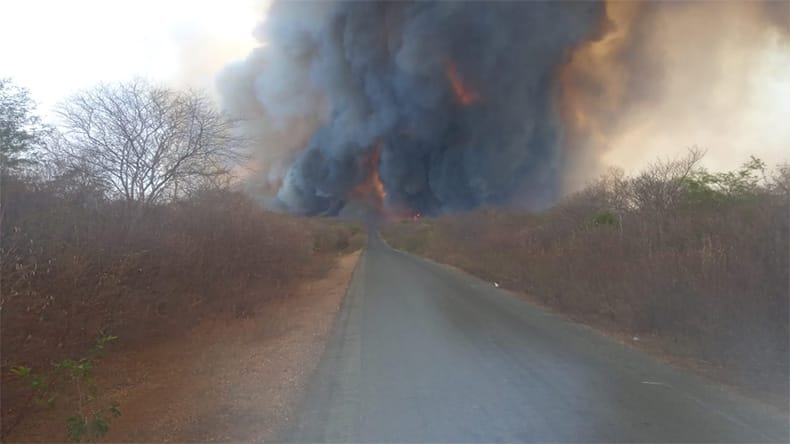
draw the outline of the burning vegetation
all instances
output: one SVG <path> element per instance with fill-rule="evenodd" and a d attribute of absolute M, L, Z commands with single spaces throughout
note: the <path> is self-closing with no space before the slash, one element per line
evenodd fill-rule
<path fill-rule="evenodd" d="M 368 206 L 376 209 L 380 212 L 383 210 L 386 196 L 383 183 L 381 182 L 378 169 L 381 155 L 381 147 L 379 143 L 361 162 L 360 169 L 364 175 L 364 179 L 355 186 L 350 194 L 351 199 L 364 203 Z"/>

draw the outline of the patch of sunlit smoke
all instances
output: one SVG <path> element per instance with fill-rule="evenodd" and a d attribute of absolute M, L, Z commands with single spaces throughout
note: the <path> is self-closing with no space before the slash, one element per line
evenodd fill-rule
<path fill-rule="evenodd" d="M 642 7 L 640 2 L 618 2 L 608 1 L 606 5 L 606 15 L 600 25 L 604 34 L 598 39 L 588 41 L 573 51 L 569 62 L 559 68 L 559 77 L 561 86 L 560 111 L 565 130 L 564 139 L 569 164 L 568 179 L 575 182 L 569 183 L 571 190 L 585 183 L 591 168 L 597 171 L 596 162 L 607 148 L 610 135 L 607 126 L 622 108 L 627 96 L 626 70 L 618 61 L 618 56 L 628 44 L 634 19 Z"/>
<path fill-rule="evenodd" d="M 681 155 L 689 146 L 698 146 L 709 151 L 704 164 L 713 169 L 732 169 L 754 154 L 773 164 L 788 160 L 789 126 L 780 121 L 790 113 L 790 54 L 786 26 L 771 24 L 764 8 L 772 5 L 755 2 L 655 2 L 649 3 L 608 1 L 602 37 L 578 47 L 559 73 L 561 86 L 560 107 L 565 129 L 564 139 L 569 165 L 566 190 L 574 190 L 609 164 L 637 170 L 657 158 Z"/>

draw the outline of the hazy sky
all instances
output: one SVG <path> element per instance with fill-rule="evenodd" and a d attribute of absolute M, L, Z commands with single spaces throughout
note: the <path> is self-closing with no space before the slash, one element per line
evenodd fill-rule
<path fill-rule="evenodd" d="M 211 89 L 216 71 L 229 61 L 244 57 L 255 44 L 251 30 L 263 15 L 265 1 L 256 0 L 3 0 L 0 10 L 0 77 L 12 77 L 17 83 L 29 88 L 44 114 L 56 103 L 79 89 L 89 87 L 100 81 L 125 80 L 137 75 L 177 85 L 187 85 Z"/>

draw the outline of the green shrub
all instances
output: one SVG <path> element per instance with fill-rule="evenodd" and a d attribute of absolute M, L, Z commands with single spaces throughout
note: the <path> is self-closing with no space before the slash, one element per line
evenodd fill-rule
<path fill-rule="evenodd" d="M 110 335 L 101 335 L 85 357 L 74 359 L 64 359 L 53 364 L 52 370 L 46 373 L 34 372 L 30 366 L 13 366 L 10 372 L 21 379 L 31 392 L 32 403 L 35 407 L 52 408 L 58 399 L 65 399 L 72 413 L 66 420 L 66 437 L 72 442 L 95 442 L 107 433 L 112 419 L 121 415 L 118 404 L 112 401 L 109 405 L 99 404 L 99 392 L 93 378 L 95 368 L 99 360 L 105 356 L 107 344 L 118 338 Z"/>

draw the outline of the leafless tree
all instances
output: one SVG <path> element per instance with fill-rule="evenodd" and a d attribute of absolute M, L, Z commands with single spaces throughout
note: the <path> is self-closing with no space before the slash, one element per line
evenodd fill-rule
<path fill-rule="evenodd" d="M 240 159 L 240 141 L 232 135 L 231 124 L 206 96 L 194 91 L 178 91 L 155 85 L 140 79 L 124 83 L 103 84 L 74 96 L 60 106 L 57 111 L 64 129 L 56 146 L 57 153 L 72 169 L 100 180 L 112 194 L 129 202 L 152 203 L 174 198 L 195 187 L 202 186 L 214 179 L 225 180 L 232 165 Z"/>
<path fill-rule="evenodd" d="M 685 157 L 673 160 L 660 161 L 652 164 L 639 175 L 631 180 L 627 187 L 631 205 L 639 210 L 661 214 L 680 203 L 685 195 L 686 182 L 695 171 L 705 154 L 704 150 L 692 146 Z"/>

